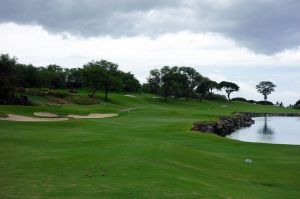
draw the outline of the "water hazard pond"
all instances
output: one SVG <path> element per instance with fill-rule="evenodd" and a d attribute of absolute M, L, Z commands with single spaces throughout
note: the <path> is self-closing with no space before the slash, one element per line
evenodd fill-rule
<path fill-rule="evenodd" d="M 252 119 L 256 122 L 249 127 L 242 128 L 227 136 L 226 137 L 237 140 L 251 142 L 267 143 L 280 144 L 289 144 L 300 145 L 300 117 L 287 117 L 272 116 L 268 117 L 255 117 Z"/>

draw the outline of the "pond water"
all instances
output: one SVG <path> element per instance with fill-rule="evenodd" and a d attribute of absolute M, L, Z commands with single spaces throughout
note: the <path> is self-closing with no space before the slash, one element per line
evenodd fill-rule
<path fill-rule="evenodd" d="M 281 117 L 274 116 L 270 117 L 257 117 L 253 118 L 255 123 L 249 127 L 239 129 L 230 135 L 226 136 L 231 139 L 250 142 L 270 143 L 279 144 L 289 144 L 300 145 L 300 117 Z"/>

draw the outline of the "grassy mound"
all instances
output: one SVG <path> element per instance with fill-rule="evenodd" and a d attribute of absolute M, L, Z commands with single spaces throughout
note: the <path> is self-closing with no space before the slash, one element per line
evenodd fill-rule
<path fill-rule="evenodd" d="M 102 119 L 74 120 L 58 122 L 33 123 L 0 121 L 0 185 L 1 198 L 300 198 L 300 146 L 261 144 L 241 142 L 220 137 L 210 134 L 203 134 L 190 131 L 193 123 L 200 120 L 205 121 L 214 120 L 221 115 L 227 115 L 233 112 L 291 112 L 296 110 L 285 109 L 272 106 L 255 105 L 241 102 L 205 101 L 201 103 L 196 100 L 178 100 L 166 102 L 159 98 L 155 98 L 151 95 L 134 95 L 137 97 L 128 97 L 121 94 L 112 94 L 108 103 L 102 103 L 91 105 L 78 105 L 70 103 L 57 105 L 29 106 L 0 106 L 0 114 L 14 113 L 32 116 L 34 112 L 52 112 L 60 115 L 75 114 L 88 114 L 92 112 L 108 113 L 112 112 L 119 113 L 119 117 Z M 244 163 L 247 158 L 253 159 L 253 163 L 249 164 Z"/>

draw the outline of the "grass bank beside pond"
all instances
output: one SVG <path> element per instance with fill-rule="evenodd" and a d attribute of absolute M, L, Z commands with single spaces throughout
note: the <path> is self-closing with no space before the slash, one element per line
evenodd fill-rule
<path fill-rule="evenodd" d="M 273 198 L 300 198 L 300 146 L 261 144 L 236 141 L 210 134 L 203 134 L 190 131 L 193 123 L 200 120 L 206 121 L 215 120 L 218 116 L 231 114 L 233 112 L 296 112 L 296 110 L 237 102 L 228 103 L 221 101 L 216 101 L 178 100 L 166 102 L 151 95 L 140 95 L 126 96 L 122 94 L 110 94 L 108 103 L 99 100 L 99 104 L 89 105 L 76 105 L 72 103 L 62 104 L 45 103 L 41 106 L 0 106 L 0 115 L 11 113 L 33 116 L 33 112 L 50 112 L 64 116 L 70 114 L 107 113 L 119 113 L 119 117 L 100 119 L 82 119 L 54 122 L 20 122 L 0 121 L 0 198 L 142 198 Z M 246 164 L 244 159 L 253 159 L 252 164 Z"/>

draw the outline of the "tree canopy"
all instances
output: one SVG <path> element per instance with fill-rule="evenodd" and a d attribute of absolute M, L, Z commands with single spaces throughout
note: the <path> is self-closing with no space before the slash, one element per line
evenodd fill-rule
<path fill-rule="evenodd" d="M 51 89 L 68 88 L 71 90 L 84 87 L 88 88 L 90 91 L 89 95 L 93 97 L 95 95 L 96 91 L 101 89 L 105 91 L 105 100 L 108 100 L 108 92 L 111 90 L 115 90 L 127 92 L 139 92 L 141 88 L 141 85 L 134 75 L 129 72 L 124 72 L 118 69 L 118 65 L 114 63 L 104 60 L 87 62 L 82 68 L 64 68 L 58 65 L 52 64 L 45 67 L 36 67 L 31 64 L 27 65 L 18 63 L 16 58 L 12 58 L 7 54 L 1 54 L 0 57 L 0 103 L 11 103 L 15 97 L 15 91 L 17 87 L 22 88 L 47 88 Z"/>
<path fill-rule="evenodd" d="M 224 89 L 227 94 L 228 99 L 230 102 L 230 94 L 233 92 L 239 91 L 239 86 L 236 84 L 232 82 L 223 81 L 219 83 L 218 87 L 220 90 Z"/>
<path fill-rule="evenodd" d="M 263 95 L 264 97 L 264 101 L 267 101 L 267 96 L 271 94 L 271 93 L 275 91 L 275 89 L 276 85 L 273 83 L 269 81 L 262 81 L 257 85 L 256 86 L 257 91 Z"/>

